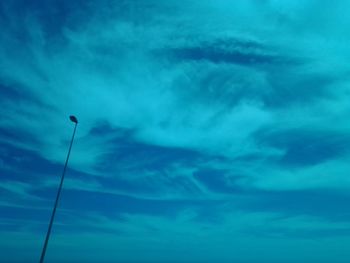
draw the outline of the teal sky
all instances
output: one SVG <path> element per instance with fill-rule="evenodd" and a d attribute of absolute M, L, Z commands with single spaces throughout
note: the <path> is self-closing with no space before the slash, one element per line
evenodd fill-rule
<path fill-rule="evenodd" d="M 46 256 L 47 262 L 194 263 L 329 262 L 338 263 L 349 262 L 350 254 L 350 76 L 350 28 L 350 1 L 310 0 L 305 1 L 287 0 L 187 0 L 7 0 L 0 3 L 0 262 L 38 262 L 74 125 L 67 118 L 74 113 L 79 122 L 60 202 Z"/>

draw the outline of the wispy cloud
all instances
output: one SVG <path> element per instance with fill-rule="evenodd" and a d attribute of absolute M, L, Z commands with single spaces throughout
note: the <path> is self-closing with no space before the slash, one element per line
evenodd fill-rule
<path fill-rule="evenodd" d="M 62 1 L 57 3 L 18 1 L 0 3 L 0 22 L 3 26 L 0 35 L 0 147 L 0 190 L 5 196 L 0 209 L 9 216 L 6 222 L 18 222 L 10 226 L 17 231 L 23 219 L 34 223 L 26 231 L 43 232 L 42 216 L 48 216 L 72 130 L 67 118 L 71 114 L 77 115 L 79 123 L 62 201 L 62 213 L 87 231 L 95 232 L 87 238 L 95 246 L 100 238 L 115 242 L 127 250 L 122 253 L 126 259 L 130 252 L 127 248 L 132 242 L 142 251 L 167 244 L 178 252 L 206 237 L 216 247 L 204 242 L 203 248 L 211 248 L 213 261 L 220 250 L 219 245 L 231 241 L 245 251 L 263 244 L 273 246 L 283 240 L 279 247 L 283 252 L 292 247 L 301 249 L 296 240 L 312 246 L 305 254 L 311 261 L 315 259 L 310 252 L 321 250 L 309 238 L 330 238 L 338 244 L 343 237 L 348 243 L 348 225 L 343 221 L 349 217 L 343 204 L 347 199 L 349 160 L 349 108 L 348 29 L 348 2 L 312 1 L 193 1 L 181 4 L 177 1 Z M 109 229 L 136 235 L 129 239 L 100 235 Z M 149 246 L 142 243 L 150 233 L 156 236 Z M 200 260 L 202 250 L 197 248 L 191 258 Z M 34 206 L 41 211 L 36 218 L 30 211 Z M 61 219 L 60 231 L 66 229 L 68 222 Z M 265 257 L 277 261 L 282 258 L 271 254 Z M 58 248 L 64 244 L 64 237 L 59 237 Z M 184 236 L 192 238 L 186 244 L 182 244 Z M 79 222 L 75 213 L 85 215 Z M 166 260 L 166 250 L 159 260 Z M 226 254 L 221 259 L 234 259 Z M 239 233 L 237 239 L 230 236 Z"/>

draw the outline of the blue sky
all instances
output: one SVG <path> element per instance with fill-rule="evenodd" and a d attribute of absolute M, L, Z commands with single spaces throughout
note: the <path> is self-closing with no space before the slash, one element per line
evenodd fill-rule
<path fill-rule="evenodd" d="M 134 0 L 45 1 L 9 0 L 0 2 L 0 197 L 0 260 L 6 262 L 38 262 L 73 127 L 68 118 L 71 113 L 78 117 L 79 123 L 59 206 L 47 252 L 47 262 L 273 262 L 348 262 L 350 239 L 350 151 L 350 129 L 349 28 L 349 1 L 205 0 L 178 1 L 170 0 Z"/>

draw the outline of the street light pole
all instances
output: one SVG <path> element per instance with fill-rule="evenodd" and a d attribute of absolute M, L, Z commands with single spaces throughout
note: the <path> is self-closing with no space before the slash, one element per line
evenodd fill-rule
<path fill-rule="evenodd" d="M 62 175 L 60 183 L 55 202 L 50 221 L 45 240 L 40 259 L 40 263 L 43 263 L 44 261 L 45 256 L 48 243 L 50 236 L 51 231 L 57 207 L 60 197 L 62 187 L 69 158 L 76 130 L 78 122 L 77 118 L 74 116 L 70 116 L 70 120 L 75 124 L 73 133 L 69 148 Z"/>

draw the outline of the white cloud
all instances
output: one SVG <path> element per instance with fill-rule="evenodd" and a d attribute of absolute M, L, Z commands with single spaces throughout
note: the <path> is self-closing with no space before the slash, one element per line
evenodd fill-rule
<path fill-rule="evenodd" d="M 180 7 L 174 2 L 158 4 L 154 9 L 146 9 L 144 14 L 149 20 L 136 23 L 133 16 L 120 19 L 111 14 L 119 10 L 101 10 L 101 15 L 95 14 L 85 24 L 74 29 L 64 28 L 64 41 L 50 50 L 51 40 L 47 39 L 39 22 L 33 16 L 26 19 L 30 38 L 23 51 L 6 55 L 5 48 L 13 44 L 11 28 L 2 33 L 2 61 L 1 80 L 11 86 L 16 85 L 52 108 L 46 109 L 30 101 L 6 102 L 2 110 L 1 126 L 27 132 L 38 140 L 39 144 L 32 141 L 20 146 L 35 150 L 47 159 L 60 162 L 64 159 L 72 129 L 67 120 L 68 114 L 76 114 L 80 121 L 71 161 L 73 168 L 97 174 L 96 163 L 115 150 L 112 144 L 115 135 L 92 136 L 88 134 L 97 123 L 106 122 L 113 128 L 120 127 L 134 130 L 135 140 L 170 147 L 188 148 L 207 154 L 219 155 L 233 158 L 241 154 L 258 153 L 281 154 L 280 149 L 262 148 L 255 144 L 253 136 L 256 131 L 268 126 L 276 130 L 310 125 L 326 126 L 325 119 L 318 112 L 327 109 L 327 122 L 332 120 L 334 111 L 339 116 L 347 116 L 346 100 L 340 95 L 333 101 L 326 101 L 304 106 L 297 105 L 277 110 L 267 108 L 259 97 L 242 99 L 230 104 L 224 98 L 236 95 L 231 90 L 249 91 L 269 96 L 274 89 L 268 81 L 269 65 L 264 69 L 237 65 L 217 64 L 203 61 L 193 62 L 171 62 L 164 58 L 156 57 L 152 52 L 156 50 L 199 45 L 204 41 L 210 42 L 220 38 L 241 38 L 255 42 L 267 47 L 276 47 L 276 54 L 288 57 L 287 51 L 294 51 L 290 57 L 311 59 L 306 65 L 285 70 L 293 78 L 303 78 L 302 72 L 327 74 L 346 71 L 345 55 L 349 52 L 343 40 L 342 30 L 332 25 L 338 23 L 341 28 L 345 26 L 346 16 L 336 17 L 343 4 L 335 5 L 328 14 L 319 9 L 310 18 L 311 12 L 318 4 L 313 1 L 307 3 L 268 1 L 264 4 L 253 1 L 228 2 L 196 1 Z M 176 15 L 162 15 L 151 17 L 163 5 L 177 7 Z M 219 81 L 212 84 L 204 81 L 208 76 Z M 347 94 L 347 81 L 341 87 L 341 94 Z M 324 25 L 325 32 L 315 30 L 316 25 Z M 295 30 L 304 24 L 301 38 Z M 340 89 L 337 84 L 333 89 L 336 95 Z M 347 127 L 345 119 L 338 126 Z M 226 96 L 217 98 L 222 92 Z M 333 24 L 326 26 L 329 20 Z"/>
<path fill-rule="evenodd" d="M 282 169 L 275 167 L 268 169 L 261 169 L 259 173 L 256 173 L 253 179 L 248 181 L 256 187 L 267 190 L 294 190 L 317 189 L 347 190 L 350 186 L 350 181 L 348 177 L 348 171 L 350 167 L 349 162 L 349 157 L 340 159 L 327 161 L 308 167 L 289 169 Z"/>
<path fill-rule="evenodd" d="M 286 252 L 290 262 L 307 259 L 310 263 L 314 261 L 325 262 L 337 251 L 347 255 L 349 253 L 339 247 L 340 242 L 349 242 L 348 237 L 328 236 L 328 230 L 348 229 L 349 223 L 332 223 L 313 217 L 291 217 L 287 218 L 273 213 L 228 213 L 220 224 L 195 222 L 196 212 L 188 209 L 183 211 L 173 218 L 139 215 L 132 215 L 124 214 L 122 220 L 93 215 L 84 218 L 79 223 L 80 227 L 85 226 L 97 227 L 109 229 L 111 234 L 95 233 L 64 234 L 56 233 L 50 244 L 53 251 L 65 251 L 71 255 L 71 259 L 77 258 L 95 261 L 103 255 L 105 260 L 114 258 L 158 262 L 170 260 L 184 260 L 184 256 L 188 261 L 199 260 L 219 260 L 223 262 L 241 259 L 252 261 L 270 259 L 273 263 L 286 259 Z M 306 238 L 311 228 L 325 234 L 321 239 Z M 290 248 L 300 252 L 293 255 L 289 255 Z M 319 249 L 325 246 L 329 248 L 325 251 Z M 80 253 L 83 246 L 85 253 Z M 281 253 L 275 253 L 277 249 Z M 272 245 L 275 249 L 271 250 Z"/>

